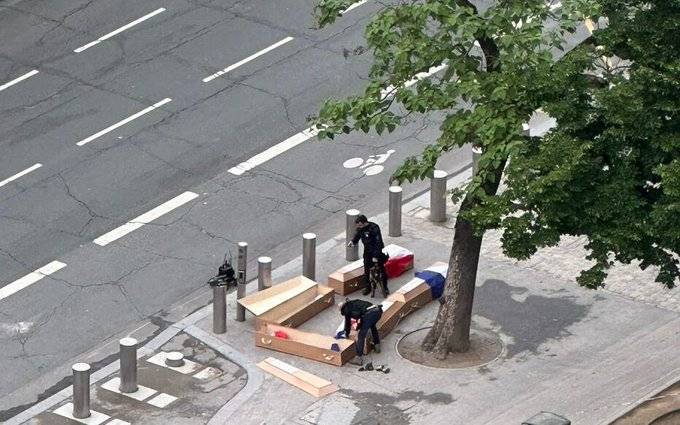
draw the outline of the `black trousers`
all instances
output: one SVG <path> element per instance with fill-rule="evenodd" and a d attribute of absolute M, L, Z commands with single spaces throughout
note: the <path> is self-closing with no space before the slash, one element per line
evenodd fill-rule
<path fill-rule="evenodd" d="M 367 311 L 361 319 L 359 328 L 356 348 L 358 356 L 362 356 L 364 353 L 365 340 L 369 330 L 371 331 L 373 344 L 380 344 L 380 338 L 376 325 L 382 316 L 382 308 L 378 306 Z"/>
<path fill-rule="evenodd" d="M 370 271 L 373 266 L 373 257 L 369 256 L 364 256 L 363 260 L 364 262 L 364 276 L 363 281 L 365 290 L 371 290 L 370 279 Z M 381 254 L 378 258 L 377 256 L 379 266 L 381 271 L 382 281 L 382 285 L 385 290 L 387 290 L 388 281 L 387 278 L 387 274 L 385 268 L 385 264 L 387 259 L 385 255 Z"/>

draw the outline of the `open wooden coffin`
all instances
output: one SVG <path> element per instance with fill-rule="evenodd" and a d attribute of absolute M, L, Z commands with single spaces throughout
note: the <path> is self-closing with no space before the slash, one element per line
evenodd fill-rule
<path fill-rule="evenodd" d="M 297 327 L 334 303 L 334 293 L 332 289 L 321 285 L 303 276 L 299 276 L 285 282 L 243 298 L 237 301 L 257 317 L 258 322 L 267 322 L 292 327 Z"/>
<path fill-rule="evenodd" d="M 257 346 L 299 356 L 337 366 L 341 366 L 356 355 L 355 342 L 348 339 L 336 339 L 332 337 L 291 328 L 270 323 L 260 322 L 255 337 Z M 338 351 L 331 350 L 332 344 L 337 344 Z"/>

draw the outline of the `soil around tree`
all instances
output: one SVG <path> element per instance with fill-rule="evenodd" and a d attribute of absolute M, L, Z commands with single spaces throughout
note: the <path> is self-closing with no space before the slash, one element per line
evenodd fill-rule
<path fill-rule="evenodd" d="M 397 351 L 400 356 L 414 363 L 429 367 L 448 369 L 459 369 L 480 366 L 491 362 L 499 357 L 503 350 L 503 343 L 497 335 L 489 331 L 478 329 L 472 329 L 470 335 L 470 350 L 465 353 L 449 353 L 446 359 L 442 360 L 437 359 L 433 354 L 422 350 L 421 344 L 431 327 L 427 327 L 416 330 L 405 335 L 397 342 Z"/>

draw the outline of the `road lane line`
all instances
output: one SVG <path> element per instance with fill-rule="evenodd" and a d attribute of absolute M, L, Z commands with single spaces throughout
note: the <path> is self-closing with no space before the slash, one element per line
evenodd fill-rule
<path fill-rule="evenodd" d="M 41 163 L 37 163 L 32 166 L 0 182 L 0 187 L 1 187 L 37 169 L 43 166 L 42 165 Z"/>
<path fill-rule="evenodd" d="M 320 132 L 315 129 L 309 128 L 275 145 L 245 161 L 229 169 L 228 172 L 237 175 L 241 175 L 257 166 L 262 164 L 302 143 L 315 136 Z"/>
<path fill-rule="evenodd" d="M 1 288 L 0 289 L 0 300 L 4 299 L 21 290 L 33 284 L 63 268 L 66 267 L 66 264 L 58 261 L 53 261 L 48 264 L 9 284 Z"/>
<path fill-rule="evenodd" d="M 177 208 L 198 197 L 199 195 L 192 192 L 188 191 L 162 204 L 119 227 L 97 238 L 93 242 L 98 245 L 104 246 L 159 218 L 169 212 Z"/>
<path fill-rule="evenodd" d="M 366 3 L 369 0 L 361 0 L 359 1 L 354 3 L 341 12 L 339 13 L 342 15 L 343 15 L 352 10 Z"/>
<path fill-rule="evenodd" d="M 218 72 L 207 77 L 202 80 L 205 83 L 209 82 L 257 58 L 289 42 L 295 38 L 292 37 L 287 37 L 274 44 L 262 50 L 261 50 L 254 54 Z"/>
<path fill-rule="evenodd" d="M 98 132 L 93 135 L 86 138 L 76 143 L 78 146 L 82 146 L 132 121 L 137 118 L 142 116 L 172 101 L 170 98 L 166 98 L 154 104 L 153 105 L 142 110 L 105 129 Z"/>
<path fill-rule="evenodd" d="M 281 154 L 306 141 L 315 136 L 320 132 L 316 129 L 309 128 L 275 145 L 228 170 L 229 173 L 236 175 L 241 175 L 257 166 L 262 164 Z M 434 74 L 446 68 L 446 63 L 438 66 L 432 67 L 427 71 L 418 74 L 410 80 L 404 83 L 404 87 L 409 87 L 417 82 Z M 394 87 L 390 86 L 382 90 L 382 98 L 393 96 L 392 91 Z"/>
<path fill-rule="evenodd" d="M 402 86 L 407 88 L 424 79 L 427 78 L 444 69 L 449 65 L 445 64 L 442 64 L 440 65 L 431 67 L 427 70 L 417 74 L 411 79 L 405 82 Z M 391 97 L 395 95 L 395 88 L 392 84 L 381 91 L 381 100 Z"/>
<path fill-rule="evenodd" d="M 98 44 L 102 41 L 106 40 L 136 25 L 144 21 L 165 11 L 165 8 L 160 8 L 131 22 L 101 37 L 94 41 L 84 45 L 74 50 L 75 53 L 79 53 L 93 46 Z"/>
<path fill-rule="evenodd" d="M 39 71 L 34 69 L 34 70 L 30 71 L 27 73 L 17 78 L 2 85 L 0 85 L 0 91 L 2 91 L 10 87 L 39 73 Z"/>

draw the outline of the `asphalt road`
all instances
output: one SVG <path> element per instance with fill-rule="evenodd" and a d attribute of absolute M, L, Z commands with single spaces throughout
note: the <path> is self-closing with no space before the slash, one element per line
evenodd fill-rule
<path fill-rule="evenodd" d="M 331 143 L 307 140 L 274 156 L 269 149 L 306 129 L 306 117 L 317 112 L 323 98 L 348 95 L 364 87 L 370 54 L 361 52 L 364 26 L 381 6 L 370 0 L 345 14 L 333 27 L 314 30 L 313 0 L 249 1 L 119 0 L 0 1 L 0 308 L 0 421 L 57 389 L 59 378 L 68 375 L 68 361 L 139 324 L 164 317 L 169 307 L 197 291 L 212 276 L 226 248 L 242 240 L 250 243 L 249 259 L 276 252 L 275 264 L 299 255 L 299 235 L 310 228 L 329 235 L 340 232 L 343 210 L 354 206 L 366 211 L 384 208 L 388 175 L 406 156 L 417 153 L 437 135 L 437 123 L 417 117 L 390 136 L 352 134 Z M 446 156 L 441 167 L 452 171 L 470 163 L 469 151 L 461 150 Z M 134 219 L 145 224 L 128 233 L 119 232 L 100 245 L 93 241 Z M 232 168 L 264 152 L 268 160 L 240 174 Z M 161 211 L 156 208 L 187 192 L 191 195 Z M 350 158 L 355 158 L 353 169 L 342 166 Z M 215 79 L 209 76 L 228 69 Z M 421 187 L 407 187 L 408 194 Z"/>

